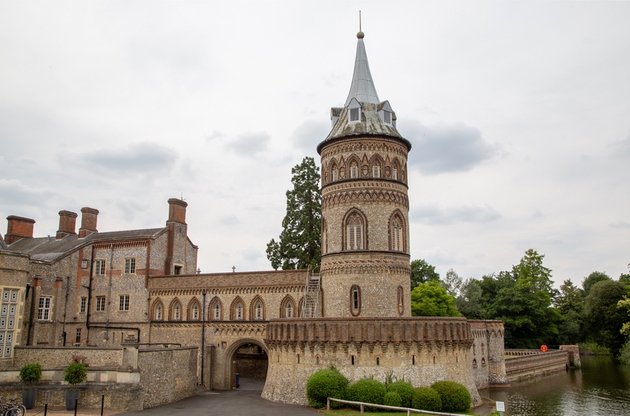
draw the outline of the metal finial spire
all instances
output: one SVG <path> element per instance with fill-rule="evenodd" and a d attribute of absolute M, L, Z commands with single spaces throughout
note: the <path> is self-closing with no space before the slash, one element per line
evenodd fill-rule
<path fill-rule="evenodd" d="M 362 31 L 361 13 L 361 10 L 359 10 L 359 32 L 357 33 L 357 37 L 358 39 L 362 39 L 364 38 L 364 34 Z"/>

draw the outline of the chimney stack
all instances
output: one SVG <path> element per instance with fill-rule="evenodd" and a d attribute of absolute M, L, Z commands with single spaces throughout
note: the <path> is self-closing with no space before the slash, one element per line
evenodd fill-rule
<path fill-rule="evenodd" d="M 5 241 L 7 245 L 9 245 L 23 238 L 33 238 L 34 223 L 37 221 L 28 218 L 11 215 L 7 217 L 8 223 L 7 228 L 7 232 L 5 236 Z"/>
<path fill-rule="evenodd" d="M 97 217 L 99 213 L 97 209 L 86 207 L 81 208 L 82 217 L 81 222 L 81 227 L 79 230 L 79 238 L 83 238 L 93 233 L 97 233 Z"/>
<path fill-rule="evenodd" d="M 56 234 L 56 239 L 60 239 L 68 235 L 76 234 L 75 227 L 76 229 L 76 219 L 78 215 L 76 213 L 64 210 L 59 212 L 59 229 Z"/>
<path fill-rule="evenodd" d="M 188 204 L 184 201 L 176 198 L 172 198 L 168 200 L 169 206 L 169 217 L 167 223 L 172 222 L 177 222 L 182 224 L 186 224 L 186 208 Z"/>

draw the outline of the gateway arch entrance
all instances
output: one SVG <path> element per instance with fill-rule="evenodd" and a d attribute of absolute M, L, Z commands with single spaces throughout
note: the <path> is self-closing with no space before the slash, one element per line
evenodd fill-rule
<path fill-rule="evenodd" d="M 261 341 L 254 339 L 243 339 L 233 343 L 227 355 L 230 357 L 229 364 L 229 377 L 231 388 L 239 388 L 244 387 L 249 390 L 253 389 L 262 390 L 266 379 L 268 366 L 268 356 L 266 348 Z"/>

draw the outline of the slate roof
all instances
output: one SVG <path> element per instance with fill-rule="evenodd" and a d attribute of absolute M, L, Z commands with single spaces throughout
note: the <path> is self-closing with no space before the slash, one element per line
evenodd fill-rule
<path fill-rule="evenodd" d="M 30 238 L 23 238 L 10 245 L 8 248 L 11 251 L 29 254 L 32 260 L 48 262 L 55 262 L 77 250 L 85 246 L 96 243 L 146 239 L 153 239 L 157 237 L 161 234 L 167 232 L 167 227 L 159 228 L 93 233 L 83 238 L 79 238 L 76 234 L 68 235 L 61 239 L 57 239 L 53 236 L 48 237 Z"/>
<path fill-rule="evenodd" d="M 353 76 L 349 93 L 343 108 L 331 108 L 331 118 L 335 123 L 325 140 L 319 144 L 317 150 L 320 151 L 323 145 L 332 140 L 350 136 L 377 135 L 391 137 L 402 140 L 410 150 L 412 145 L 397 131 L 395 124 L 396 116 L 387 101 L 380 102 L 370 71 L 363 39 L 365 35 L 361 31 L 357 35 L 358 41 Z M 349 108 L 354 98 L 361 105 L 361 120 L 357 122 L 349 122 Z M 384 110 L 390 110 L 393 123 L 384 123 L 378 112 Z"/>

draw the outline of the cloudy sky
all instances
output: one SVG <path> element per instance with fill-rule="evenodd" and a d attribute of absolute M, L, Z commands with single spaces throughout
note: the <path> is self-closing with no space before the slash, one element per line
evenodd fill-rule
<path fill-rule="evenodd" d="M 199 266 L 203 272 L 270 270 L 265 244 L 280 233 L 292 168 L 306 156 L 318 157 L 315 148 L 330 130 L 329 107 L 343 105 L 350 87 L 358 27 L 358 12 L 361 8 L 367 53 L 379 98 L 390 102 L 398 118 L 398 131 L 412 143 L 409 166 L 412 259 L 424 258 L 443 275 L 452 268 L 465 279 L 512 268 L 530 247 L 543 254 L 557 284 L 569 279 L 577 283 L 595 269 L 617 278 L 630 261 L 630 2 L 367 1 L 357 2 L 298 1 L 220 2 L 205 1 L 0 2 L 0 218 L 15 214 L 35 219 L 36 236 L 55 235 L 60 210 L 79 212 L 84 205 L 99 209 L 98 230 L 107 231 L 164 226 L 168 211 L 167 198 L 183 196 L 188 203 L 189 236 L 199 247 Z"/>

